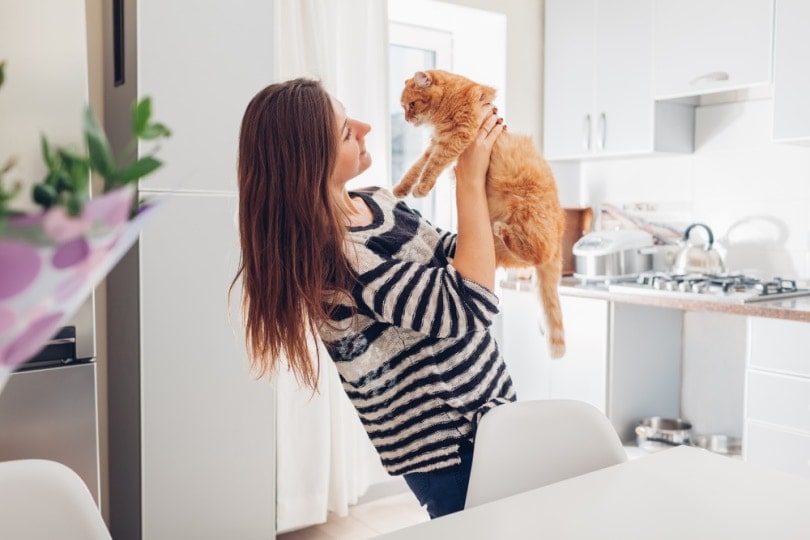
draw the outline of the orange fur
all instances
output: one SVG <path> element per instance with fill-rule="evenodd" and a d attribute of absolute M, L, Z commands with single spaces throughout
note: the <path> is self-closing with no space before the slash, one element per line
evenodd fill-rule
<path fill-rule="evenodd" d="M 536 272 L 539 296 L 545 314 L 547 337 L 551 357 L 558 358 L 565 353 L 564 331 L 558 289 L 562 266 L 562 241 L 565 223 L 564 213 L 560 206 L 556 184 L 551 170 L 528 136 L 503 132 L 494 144 L 487 176 L 487 196 L 495 243 L 497 265 L 504 268 L 533 266 Z M 459 156 L 476 135 L 485 107 L 494 100 L 495 90 L 455 74 L 439 70 L 416 73 L 413 79 L 406 81 L 401 100 L 407 121 L 416 125 L 430 124 L 435 130 L 429 147 L 394 188 L 394 195 L 403 197 L 412 191 L 415 196 L 425 196 L 434 186 L 438 175 Z"/>

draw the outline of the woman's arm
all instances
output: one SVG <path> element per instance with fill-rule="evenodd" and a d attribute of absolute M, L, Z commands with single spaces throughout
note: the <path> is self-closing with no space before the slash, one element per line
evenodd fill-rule
<path fill-rule="evenodd" d="M 490 290 L 494 290 L 495 278 L 495 251 L 486 195 L 486 177 L 491 151 L 495 141 L 503 130 L 502 119 L 496 116 L 493 108 L 493 114 L 486 117 L 476 137 L 459 158 L 455 169 L 456 181 L 456 194 L 458 217 L 458 232 L 454 259 L 452 264 L 464 278 L 475 282 Z"/>

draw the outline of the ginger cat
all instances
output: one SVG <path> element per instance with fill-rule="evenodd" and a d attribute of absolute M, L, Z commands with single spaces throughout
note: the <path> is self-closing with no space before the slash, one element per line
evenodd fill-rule
<path fill-rule="evenodd" d="M 545 328 L 551 357 L 558 358 L 565 354 L 564 332 L 558 289 L 562 266 L 562 241 L 565 223 L 564 213 L 559 203 L 557 188 L 551 170 L 528 136 L 503 132 L 494 144 L 487 176 L 487 196 L 495 243 L 497 265 L 504 268 L 533 266 L 536 272 L 539 296 L 546 318 Z M 440 173 L 457 158 L 476 136 L 484 110 L 494 99 L 496 90 L 457 75 L 439 69 L 416 73 L 412 79 L 407 80 L 401 98 L 406 120 L 415 125 L 429 124 L 435 129 L 429 147 L 392 190 L 397 197 L 404 197 L 413 190 L 414 196 L 425 196 L 433 187 Z"/>

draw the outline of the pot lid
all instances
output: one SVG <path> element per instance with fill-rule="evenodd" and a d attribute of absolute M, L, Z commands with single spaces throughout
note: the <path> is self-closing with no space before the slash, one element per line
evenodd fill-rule
<path fill-rule="evenodd" d="M 654 245 L 654 241 L 652 235 L 648 232 L 637 229 L 621 229 L 619 230 L 612 230 L 592 232 L 584 236 L 574 244 L 572 251 L 574 255 L 604 255 L 634 249 L 646 247 Z"/>

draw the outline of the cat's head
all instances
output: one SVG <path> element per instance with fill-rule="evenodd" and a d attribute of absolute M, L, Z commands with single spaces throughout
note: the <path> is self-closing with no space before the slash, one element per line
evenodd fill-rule
<path fill-rule="evenodd" d="M 496 93 L 493 88 L 479 84 L 459 75 L 440 70 L 417 71 L 412 78 L 405 81 L 405 86 L 401 95 L 401 104 L 403 108 L 406 121 L 418 126 L 424 123 L 435 123 L 436 118 L 450 116 L 460 108 L 476 108 L 492 102 Z M 454 99 L 444 99 L 453 95 Z"/>

